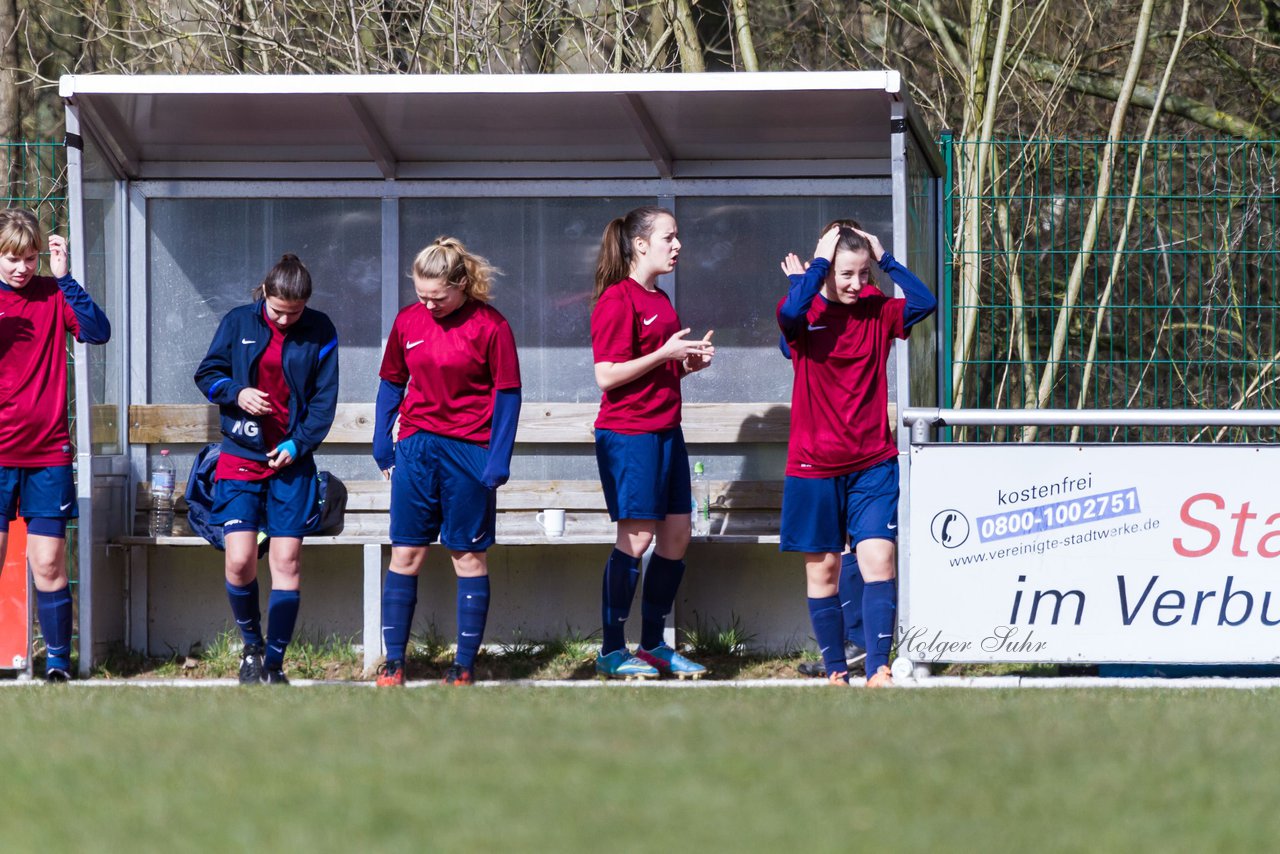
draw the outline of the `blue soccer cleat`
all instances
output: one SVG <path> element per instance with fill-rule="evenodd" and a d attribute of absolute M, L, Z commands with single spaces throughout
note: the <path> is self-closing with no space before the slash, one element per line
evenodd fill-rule
<path fill-rule="evenodd" d="M 598 655 L 596 662 L 596 669 L 597 677 L 601 679 L 622 679 L 627 681 L 636 680 L 653 679 L 659 676 L 658 670 L 636 657 L 631 656 L 627 649 L 624 648 L 605 655 Z"/>
<path fill-rule="evenodd" d="M 694 662 L 683 656 L 670 647 L 663 644 L 651 650 L 638 649 L 636 655 L 639 660 L 655 668 L 660 672 L 673 675 L 682 680 L 687 678 L 696 680 L 702 677 L 707 671 L 705 667 Z"/>

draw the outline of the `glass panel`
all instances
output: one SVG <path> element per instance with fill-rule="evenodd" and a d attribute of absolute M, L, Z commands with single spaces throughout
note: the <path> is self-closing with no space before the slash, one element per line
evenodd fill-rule
<path fill-rule="evenodd" d="M 936 295 L 938 291 L 937 273 L 938 267 L 937 251 L 938 217 L 935 188 L 937 183 L 921 150 L 911 134 L 907 134 L 907 258 L 904 262 Z M 910 373 L 910 404 L 914 406 L 938 406 L 937 327 L 937 313 L 916 326 L 911 336 L 909 357 Z"/>
<path fill-rule="evenodd" d="M 112 338 L 106 345 L 87 347 L 91 411 L 91 448 L 94 455 L 120 454 L 123 448 L 124 349 L 127 338 L 123 304 L 122 253 L 122 212 L 118 203 L 117 184 L 107 167 L 102 153 L 90 137 L 86 137 L 82 167 L 84 246 L 71 248 L 72 253 L 80 252 L 84 263 L 84 286 L 107 315 L 113 327 Z"/>
<path fill-rule="evenodd" d="M 222 316 L 233 307 L 248 302 L 255 287 L 285 251 L 298 255 L 311 271 L 314 293 L 308 305 L 326 313 L 336 325 L 340 341 L 340 402 L 367 402 L 373 399 L 381 350 L 381 263 L 380 202 L 375 199 L 290 199 L 278 200 L 152 199 L 149 204 L 150 225 L 148 301 L 149 353 L 135 352 L 135 358 L 147 360 L 151 403 L 204 403 L 192 379 Z M 342 453 L 328 447 L 316 457 L 318 466 L 346 478 L 368 478 L 376 474 L 367 453 Z M 190 457 L 177 459 L 180 481 L 189 469 Z"/>
<path fill-rule="evenodd" d="M 457 236 L 470 250 L 486 257 L 503 272 L 495 281 L 493 305 L 508 319 L 517 340 L 525 401 L 598 403 L 600 393 L 594 379 L 590 342 L 590 316 L 594 272 L 601 236 L 608 221 L 635 207 L 654 203 L 651 198 L 452 198 L 407 200 L 401 207 L 400 269 L 405 273 L 398 286 L 401 306 L 415 301 L 411 273 L 415 255 L 439 235 Z"/>
<path fill-rule="evenodd" d="M 364 199 L 286 199 L 282 200 L 152 199 L 149 209 L 149 354 L 137 354 L 148 359 L 151 403 L 203 402 L 192 378 L 222 316 L 233 307 L 248 302 L 255 287 L 285 251 L 298 255 L 312 273 L 314 293 L 308 305 L 326 313 L 336 325 L 340 338 L 341 402 L 372 401 L 381 347 L 381 250 L 379 201 Z"/>
<path fill-rule="evenodd" d="M 679 199 L 677 206 L 682 252 L 677 274 L 677 306 L 683 323 L 700 336 L 715 328 L 716 360 L 710 369 L 684 382 L 684 400 L 691 402 L 789 402 L 793 377 L 789 364 L 778 352 L 779 332 L 775 316 L 776 303 L 786 293 L 787 283 L 778 266 L 788 251 L 809 259 L 822 227 L 835 218 L 853 217 L 889 246 L 892 238 L 892 209 L 890 197 L 688 197 Z"/>

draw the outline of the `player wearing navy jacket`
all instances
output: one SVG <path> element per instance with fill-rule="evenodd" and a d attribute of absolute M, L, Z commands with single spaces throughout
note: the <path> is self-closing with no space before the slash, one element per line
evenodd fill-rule
<path fill-rule="evenodd" d="M 792 253 L 781 264 L 793 285 L 777 307 L 777 318 L 793 355 L 794 369 L 791 427 L 783 502 L 781 550 L 805 553 L 808 600 L 815 637 L 821 649 L 828 679 L 835 683 L 848 683 L 848 667 L 844 657 L 843 620 L 837 590 L 841 551 L 848 537 L 864 580 L 863 624 L 867 650 L 867 685 L 876 687 L 892 685 L 887 659 L 894 633 L 898 478 L 897 450 L 886 418 L 888 390 L 885 364 L 895 338 L 906 339 L 910 327 L 936 310 L 936 300 L 925 285 L 884 250 L 877 237 L 862 230 L 837 225 L 824 232 L 807 267 Z M 894 299 L 870 288 L 873 257 L 907 297 Z"/>
<path fill-rule="evenodd" d="M 327 315 L 306 307 L 313 291 L 309 271 L 296 256 L 287 253 L 267 274 L 252 303 L 231 310 L 222 319 L 207 354 L 195 373 L 195 382 L 205 396 L 219 406 L 223 439 L 216 475 L 212 521 L 224 527 L 226 591 L 244 643 L 239 674 L 241 684 L 287 684 L 282 663 L 295 626 L 300 603 L 300 558 L 303 536 L 314 531 L 319 521 L 318 485 L 313 453 L 330 429 L 335 415 L 339 381 L 337 332 Z M 272 580 L 266 636 L 262 633 L 257 574 L 257 540 L 260 529 L 270 536 L 269 563 Z"/>
<path fill-rule="evenodd" d="M 443 683 L 460 686 L 472 684 L 474 660 L 482 641 L 491 596 L 486 551 L 495 542 L 496 490 L 508 480 L 521 401 L 521 380 L 514 336 L 505 318 L 488 303 L 495 269 L 452 237 L 440 237 L 418 254 L 413 262 L 413 280 L 418 302 L 403 308 L 394 321 L 381 365 L 373 444 L 374 460 L 391 483 L 391 558 L 383 589 L 383 637 L 387 658 L 376 684 L 387 687 L 405 684 L 404 660 L 417 598 L 417 581 L 429 545 L 437 539 L 450 551 L 457 579 L 457 652 Z M 393 442 L 392 430 L 398 416 L 398 435 Z"/>
<path fill-rule="evenodd" d="M 674 216 L 662 207 L 642 207 L 610 222 L 604 233 L 597 265 L 591 331 L 596 380 L 603 394 L 595 429 L 596 456 L 610 517 L 617 525 L 615 546 L 605 566 L 602 588 L 603 639 L 595 669 L 601 678 L 654 678 L 661 672 L 698 679 L 706 670 L 663 643 L 663 631 L 685 569 L 684 557 L 690 540 L 691 485 L 688 457 L 681 429 L 681 379 L 710 365 L 714 352 L 710 332 L 701 340 L 689 340 L 667 295 L 657 287 L 658 276 L 673 271 L 681 248 Z M 638 582 L 641 557 L 656 539 L 655 551 L 646 570 L 642 594 L 642 627 L 640 645 L 634 656 L 626 649 L 624 629 Z"/>
<path fill-rule="evenodd" d="M 111 328 L 107 317 L 69 273 L 67 242 L 59 235 L 48 236 L 49 263 L 53 278 L 38 276 L 39 254 L 46 244 L 36 217 L 29 211 L 11 208 L 0 212 L 0 559 L 7 549 L 9 523 L 21 512 L 28 526 L 27 558 L 36 590 L 38 618 L 47 648 L 45 679 L 50 682 L 66 682 L 70 677 L 72 604 L 65 558 L 65 520 L 79 516 L 72 467 L 74 454 L 67 425 L 67 382 L 66 333 L 72 333 L 81 343 L 100 344 L 108 342 Z"/>

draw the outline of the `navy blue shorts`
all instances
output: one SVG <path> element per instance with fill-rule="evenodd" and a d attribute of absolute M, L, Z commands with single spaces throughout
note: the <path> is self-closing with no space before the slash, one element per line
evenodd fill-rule
<path fill-rule="evenodd" d="M 791 476 L 785 477 L 781 526 L 781 551 L 815 553 L 844 551 L 846 533 L 852 546 L 866 539 L 896 540 L 899 491 L 899 464 L 895 457 L 867 469 L 831 478 L 802 478 Z"/>
<path fill-rule="evenodd" d="M 71 519 L 78 517 L 78 506 L 71 465 L 59 465 L 43 467 L 16 467 L 0 466 L 0 531 L 7 531 L 9 522 L 20 514 L 25 518 Z"/>
<path fill-rule="evenodd" d="M 459 552 L 484 552 L 495 543 L 496 521 L 496 491 L 486 488 L 480 479 L 488 460 L 488 449 L 480 445 L 425 432 L 417 432 L 397 442 L 395 467 L 391 478 L 390 530 L 392 546 L 417 547 L 430 545 L 438 539 L 448 549 Z"/>
<path fill-rule="evenodd" d="M 265 531 L 268 536 L 301 538 L 312 532 L 319 521 L 320 511 L 317 472 L 313 456 L 307 454 L 266 479 L 257 481 L 217 480 L 214 486 L 214 505 L 210 521 L 223 527 L 224 535 L 241 531 Z"/>
<path fill-rule="evenodd" d="M 687 451 L 681 427 L 657 433 L 623 434 L 605 429 L 595 429 L 595 450 L 602 486 L 611 520 L 630 519 L 661 520 L 672 514 L 690 514 L 692 507 L 690 470 Z"/>

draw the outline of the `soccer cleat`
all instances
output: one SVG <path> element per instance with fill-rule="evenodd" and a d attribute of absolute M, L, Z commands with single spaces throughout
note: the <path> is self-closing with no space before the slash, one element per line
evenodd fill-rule
<path fill-rule="evenodd" d="M 622 679 L 626 681 L 658 678 L 659 673 L 657 669 L 639 658 L 630 655 L 627 649 L 623 648 L 605 655 L 598 655 L 596 662 L 596 670 L 597 678 L 604 680 L 609 679 Z"/>
<path fill-rule="evenodd" d="M 894 686 L 890 668 L 882 664 L 875 673 L 867 679 L 866 687 L 871 688 L 889 688 Z"/>
<path fill-rule="evenodd" d="M 290 685 L 288 678 L 281 669 L 271 668 L 267 668 L 263 670 L 262 683 L 268 685 Z"/>
<path fill-rule="evenodd" d="M 838 671 L 827 676 L 828 683 L 832 685 L 846 687 L 850 685 L 849 675 L 847 671 Z"/>
<path fill-rule="evenodd" d="M 72 679 L 68 670 L 56 666 L 46 668 L 45 679 L 46 683 L 53 684 L 59 684 L 68 682 Z"/>
<path fill-rule="evenodd" d="M 442 681 L 442 685 L 455 686 L 468 686 L 473 684 L 474 680 L 472 670 L 455 663 L 449 667 Z"/>
<path fill-rule="evenodd" d="M 802 662 L 797 667 L 797 671 L 800 675 L 813 678 L 818 678 L 826 676 L 825 663 L 820 660 Z M 846 662 L 851 666 L 865 660 L 866 650 L 850 641 L 846 641 L 844 649 Z"/>
<path fill-rule="evenodd" d="M 682 680 L 688 678 L 696 680 L 701 678 L 707 671 L 705 667 L 694 662 L 683 656 L 670 647 L 663 644 L 651 650 L 637 649 L 635 657 L 654 668 L 660 673 L 665 673 L 673 675 Z"/>
<path fill-rule="evenodd" d="M 401 687 L 406 684 L 403 661 L 386 661 L 380 666 L 376 682 L 377 687 Z"/>
<path fill-rule="evenodd" d="M 242 651 L 238 677 L 241 685 L 259 684 L 264 681 L 263 660 L 264 649 L 261 644 L 246 645 Z"/>

